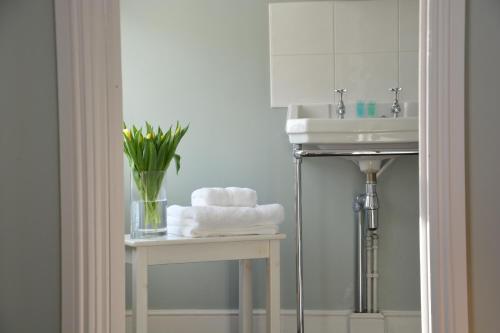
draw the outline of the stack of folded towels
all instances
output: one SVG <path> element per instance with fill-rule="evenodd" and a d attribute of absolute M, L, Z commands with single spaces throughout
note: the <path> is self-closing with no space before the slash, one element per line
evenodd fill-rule
<path fill-rule="evenodd" d="M 253 189 L 230 187 L 228 188 L 203 188 L 193 191 L 191 198 L 192 206 L 186 207 L 174 205 L 167 208 L 167 217 L 168 233 L 188 237 L 202 237 L 259 234 L 276 234 L 279 230 L 278 226 L 284 219 L 284 209 L 280 204 L 257 205 L 257 194 Z"/>

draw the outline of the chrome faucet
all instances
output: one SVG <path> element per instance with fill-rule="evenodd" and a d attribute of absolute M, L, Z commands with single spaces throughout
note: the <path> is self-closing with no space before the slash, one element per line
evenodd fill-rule
<path fill-rule="evenodd" d="M 338 120 L 339 119 L 343 119 L 345 114 L 345 106 L 343 100 L 343 94 L 347 92 L 347 89 L 343 88 L 341 89 L 335 89 L 335 92 L 339 94 L 340 95 L 340 99 L 337 105 L 336 111 Z"/>
<path fill-rule="evenodd" d="M 393 115 L 394 119 L 398 117 L 400 112 L 401 112 L 401 107 L 399 103 L 399 94 L 402 89 L 403 88 L 397 87 L 393 87 L 395 88 L 391 88 L 388 90 L 392 92 L 396 95 L 395 96 L 393 103 L 391 107 L 391 111 Z"/>

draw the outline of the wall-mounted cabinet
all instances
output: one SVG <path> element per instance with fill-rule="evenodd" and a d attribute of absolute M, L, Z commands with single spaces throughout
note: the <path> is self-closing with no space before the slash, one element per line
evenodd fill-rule
<path fill-rule="evenodd" d="M 371 0 L 367 1 L 331 1 L 274 3 L 269 5 L 271 80 L 271 107 L 283 107 L 293 104 L 331 104 L 336 102 L 334 92 L 335 88 L 347 88 L 349 92 L 345 97 L 346 103 L 354 103 L 358 100 L 386 103 L 392 101 L 393 95 L 388 92 L 389 87 L 402 86 L 401 101 L 417 102 L 418 72 L 418 0 Z"/>

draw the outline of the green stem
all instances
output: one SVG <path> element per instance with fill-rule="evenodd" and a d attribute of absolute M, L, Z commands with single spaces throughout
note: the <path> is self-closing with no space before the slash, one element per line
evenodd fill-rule
<path fill-rule="evenodd" d="M 145 209 L 145 225 L 147 225 L 154 229 L 156 229 L 160 226 L 161 220 L 160 212 L 158 211 L 157 206 L 158 208 L 158 203 L 153 201 L 154 202 L 147 201 L 145 203 L 144 201 Z"/>
<path fill-rule="evenodd" d="M 143 202 L 144 208 L 144 225 L 157 230 L 161 224 L 161 218 L 162 212 L 159 210 L 161 205 L 157 200 L 162 184 L 165 172 L 139 172 L 133 169 L 133 177 L 136 187 Z"/>

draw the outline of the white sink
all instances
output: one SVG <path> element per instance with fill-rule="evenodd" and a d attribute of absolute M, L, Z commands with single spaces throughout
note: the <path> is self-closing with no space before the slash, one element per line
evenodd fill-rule
<path fill-rule="evenodd" d="M 415 103 L 402 104 L 403 110 L 400 117 L 396 118 L 391 117 L 389 104 L 382 104 L 378 105 L 379 110 L 386 110 L 386 112 L 378 115 L 378 118 L 355 118 L 349 113 L 349 109 L 353 110 L 353 106 L 345 105 L 348 111 L 345 119 L 336 119 L 335 105 L 330 104 L 322 105 L 291 105 L 288 109 L 286 131 L 292 144 L 375 144 L 399 144 L 410 143 L 414 144 L 418 142 L 418 109 Z"/>

